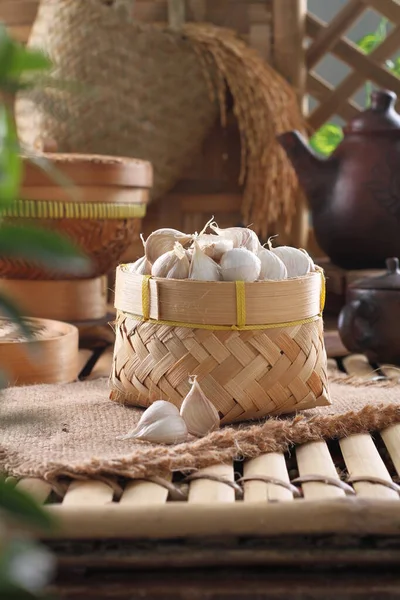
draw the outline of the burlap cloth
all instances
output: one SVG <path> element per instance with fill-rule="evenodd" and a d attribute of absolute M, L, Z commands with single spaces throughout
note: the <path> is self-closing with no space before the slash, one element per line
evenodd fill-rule
<path fill-rule="evenodd" d="M 255 424 L 226 427 L 203 438 L 175 446 L 160 446 L 134 440 L 120 441 L 116 438 L 132 429 L 142 414 L 141 410 L 122 406 L 110 401 L 107 380 L 103 379 L 90 382 L 79 382 L 67 385 L 48 385 L 7 389 L 0 398 L 0 470 L 10 475 L 41 477 L 55 483 L 65 477 L 79 478 L 83 477 L 112 478 L 116 476 L 139 477 L 152 477 L 174 471 L 187 471 L 229 461 L 237 457 L 248 458 L 272 451 L 285 451 L 292 445 L 314 440 L 338 438 L 357 433 L 380 430 L 400 420 L 400 385 L 396 382 L 376 383 L 352 380 L 336 373 L 329 382 L 333 406 L 305 411 L 300 415 L 279 419 L 267 419 Z"/>

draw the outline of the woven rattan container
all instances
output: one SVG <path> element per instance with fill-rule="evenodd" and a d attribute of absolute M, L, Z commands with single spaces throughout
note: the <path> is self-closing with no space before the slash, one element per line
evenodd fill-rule
<path fill-rule="evenodd" d="M 324 281 L 322 272 L 314 272 L 304 277 L 276 282 L 237 283 L 162 279 L 145 277 L 129 272 L 123 265 L 117 269 L 115 303 L 117 314 L 115 326 L 116 338 L 111 379 L 111 400 L 126 404 L 145 407 L 158 399 L 167 399 L 179 407 L 190 388 L 189 377 L 196 374 L 203 391 L 219 411 L 224 424 L 330 404 L 328 391 L 322 315 L 324 296 Z"/>
<path fill-rule="evenodd" d="M 127 247 L 139 236 L 141 221 L 145 214 L 152 184 L 152 168 L 150 163 L 134 159 L 91 155 L 67 154 L 43 154 L 45 169 L 30 161 L 25 161 L 23 182 L 19 201 L 6 209 L 3 214 L 9 221 L 21 223 L 25 222 L 57 231 L 70 238 L 92 261 L 92 271 L 83 277 L 99 277 L 115 269 Z M 29 262 L 1 258 L 0 263 L 0 277 L 11 279 L 45 280 L 59 279 L 59 273 L 45 270 Z M 63 276 L 67 279 L 76 278 L 73 274 Z"/>

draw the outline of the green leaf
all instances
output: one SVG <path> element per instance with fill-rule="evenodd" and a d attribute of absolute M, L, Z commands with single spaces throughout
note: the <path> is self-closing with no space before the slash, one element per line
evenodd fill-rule
<path fill-rule="evenodd" d="M 54 269 L 60 272 L 67 272 L 70 274 L 84 274 L 89 273 L 90 262 L 74 244 L 65 237 L 55 232 L 42 228 L 25 225 L 15 225 L 3 224 L 0 228 L 0 257 L 5 257 L 13 259 L 21 259 L 48 268 Z"/>
<path fill-rule="evenodd" d="M 18 520 L 41 529 L 48 530 L 52 528 L 53 522 L 49 515 L 33 500 L 31 496 L 8 484 L 2 479 L 0 479 L 0 510 L 6 511 L 10 515 Z"/>
<path fill-rule="evenodd" d="M 14 300 L 8 297 L 4 294 L 0 292 L 0 312 L 1 316 L 11 320 L 19 325 L 21 331 L 26 338 L 31 339 L 32 337 L 32 333 L 30 327 L 24 319 L 22 314 Z M 0 374 L 0 389 L 1 387 L 1 372 Z"/>
<path fill-rule="evenodd" d="M 398 57 L 393 61 L 394 60 L 388 61 L 386 63 L 387 67 L 389 68 L 391 72 L 395 74 L 396 76 L 400 78 L 400 57 Z"/>
<path fill-rule="evenodd" d="M 42 51 L 35 49 L 31 49 L 15 43 L 13 47 L 12 57 L 6 73 L 6 77 L 11 79 L 20 77 L 23 74 L 30 72 L 47 71 L 52 68 L 52 62 Z"/>
<path fill-rule="evenodd" d="M 368 33 L 359 40 L 357 41 L 357 45 L 365 54 L 369 54 L 379 45 L 382 40 L 379 33 Z"/>
<path fill-rule="evenodd" d="M 334 151 L 341 141 L 343 137 L 342 129 L 336 124 L 328 123 L 324 125 L 311 137 L 310 142 L 311 147 L 317 152 L 325 156 L 329 156 Z"/>
<path fill-rule="evenodd" d="M 19 153 L 19 145 L 17 135 L 13 121 L 5 106 L 0 104 L 0 206 L 6 206 L 16 199 L 20 188 L 22 173 L 22 160 Z"/>

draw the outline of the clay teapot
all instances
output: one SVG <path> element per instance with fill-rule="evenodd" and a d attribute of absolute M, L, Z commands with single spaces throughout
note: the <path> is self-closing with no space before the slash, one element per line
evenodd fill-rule
<path fill-rule="evenodd" d="M 396 257 L 386 260 L 387 272 L 381 276 L 362 279 L 355 282 L 348 287 L 346 304 L 339 315 L 339 333 L 344 344 L 351 352 L 362 352 L 373 362 L 400 365 L 400 278 L 399 261 Z"/>
<path fill-rule="evenodd" d="M 371 106 L 349 123 L 344 129 L 344 139 L 329 158 L 320 158 L 308 145 L 297 131 L 285 133 L 278 138 L 296 170 L 300 184 L 306 193 L 311 209 L 316 239 L 321 248 L 336 265 L 346 269 L 383 268 L 386 256 L 400 256 L 400 116 L 395 110 L 396 94 L 389 91 L 374 91 L 371 96 Z"/>

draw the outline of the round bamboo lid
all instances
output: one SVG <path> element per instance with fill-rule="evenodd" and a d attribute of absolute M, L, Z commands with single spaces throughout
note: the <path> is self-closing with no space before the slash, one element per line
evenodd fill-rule
<path fill-rule="evenodd" d="M 30 318 L 25 320 L 32 332 L 33 340 L 28 340 L 21 332 L 16 324 L 7 319 L 0 319 L 0 363 L 8 385 L 29 385 L 47 383 L 68 383 L 73 381 L 77 378 L 79 369 L 78 356 L 79 335 L 76 327 L 66 323 L 44 319 L 36 319 Z"/>
<path fill-rule="evenodd" d="M 116 157 L 96 155 L 49 153 L 41 153 L 38 157 L 47 159 L 67 178 L 77 186 L 105 186 L 122 187 L 151 188 L 153 184 L 153 171 L 151 163 L 145 161 L 132 158 Z M 44 170 L 28 159 L 24 159 L 24 167 L 23 186 L 58 186 L 51 173 Z"/>

